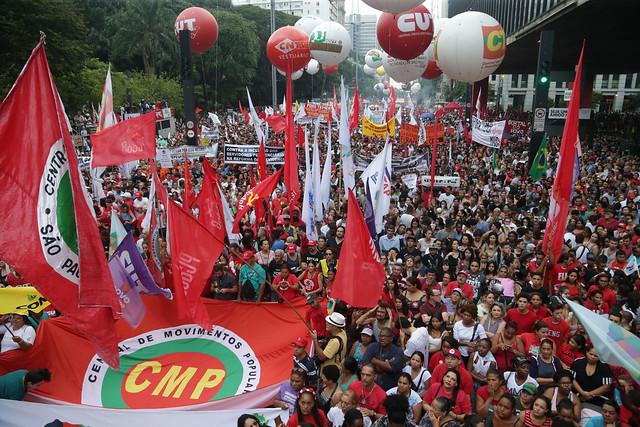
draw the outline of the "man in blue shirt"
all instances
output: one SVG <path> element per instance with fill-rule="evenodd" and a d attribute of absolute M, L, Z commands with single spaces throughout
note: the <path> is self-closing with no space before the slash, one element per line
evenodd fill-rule
<path fill-rule="evenodd" d="M 381 252 L 388 252 L 391 248 L 395 248 L 400 253 L 400 237 L 395 234 L 395 228 L 391 225 L 387 225 L 386 230 L 386 234 L 379 238 L 379 244 Z"/>
<path fill-rule="evenodd" d="M 376 369 L 377 374 L 376 383 L 386 391 L 396 386 L 398 377 L 405 365 L 403 351 L 397 346 L 393 345 L 394 334 L 391 328 L 385 327 L 381 329 L 379 336 L 379 342 L 374 342 L 368 346 L 362 360 L 363 364 L 372 363 Z"/>

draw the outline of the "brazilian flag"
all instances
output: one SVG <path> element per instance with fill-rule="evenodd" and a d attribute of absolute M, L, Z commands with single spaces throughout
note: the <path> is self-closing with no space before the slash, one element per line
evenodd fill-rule
<path fill-rule="evenodd" d="M 545 133 L 535 157 L 529 172 L 533 182 L 537 182 L 542 178 L 545 173 L 547 169 L 548 155 L 548 139 L 546 133 Z"/>

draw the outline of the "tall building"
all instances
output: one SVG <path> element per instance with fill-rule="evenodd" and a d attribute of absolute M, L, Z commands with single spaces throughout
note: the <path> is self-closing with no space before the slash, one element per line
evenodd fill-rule
<path fill-rule="evenodd" d="M 308 15 L 317 16 L 324 20 L 344 23 L 345 5 L 345 0 L 275 0 L 275 10 L 301 17 Z M 271 5 L 271 0 L 232 0 L 233 6 L 252 5 L 266 9 L 270 9 Z"/>
<path fill-rule="evenodd" d="M 345 28 L 348 30 L 352 40 L 353 50 L 358 56 L 360 63 L 363 63 L 364 56 L 368 50 L 375 48 L 379 48 L 376 35 L 376 31 L 377 15 L 365 15 L 353 14 L 346 17 Z"/>

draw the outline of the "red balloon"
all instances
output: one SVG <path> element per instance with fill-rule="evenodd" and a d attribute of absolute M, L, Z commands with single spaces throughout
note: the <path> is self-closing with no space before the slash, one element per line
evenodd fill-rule
<path fill-rule="evenodd" d="M 322 68 L 325 74 L 333 74 L 337 72 L 339 68 L 339 65 L 333 65 L 329 66 L 323 65 Z"/>
<path fill-rule="evenodd" d="M 292 73 L 305 67 L 311 58 L 311 54 L 309 48 L 309 36 L 302 30 L 292 26 L 285 26 L 275 31 L 270 37 L 267 43 L 267 55 L 271 63 L 277 68 L 283 72 L 289 71 Z"/>
<path fill-rule="evenodd" d="M 382 49 L 392 57 L 404 60 L 408 60 L 416 58 L 426 50 L 433 38 L 433 19 L 428 9 L 423 5 L 395 15 L 390 13 L 383 13 L 379 19 L 376 26 L 377 39 Z"/>
<path fill-rule="evenodd" d="M 176 19 L 175 26 L 175 33 L 179 40 L 179 31 L 184 30 L 189 30 L 191 39 L 191 48 L 193 52 L 201 53 L 206 51 L 214 45 L 217 41 L 219 28 L 215 18 L 208 10 L 198 7 L 191 7 L 182 11 Z"/>
<path fill-rule="evenodd" d="M 438 68 L 436 61 L 432 59 L 431 58 L 428 62 L 427 68 L 426 69 L 422 75 L 422 79 L 423 78 L 427 80 L 433 79 L 441 75 L 442 71 Z"/>

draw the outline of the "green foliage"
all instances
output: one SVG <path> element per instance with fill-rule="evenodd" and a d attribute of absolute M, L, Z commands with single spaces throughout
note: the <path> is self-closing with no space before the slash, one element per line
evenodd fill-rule
<path fill-rule="evenodd" d="M 460 82 L 458 81 L 452 80 L 450 85 L 444 85 L 443 89 L 443 93 L 445 100 L 450 101 L 462 101 L 466 95 L 467 88 L 468 84 L 464 82 Z"/>

